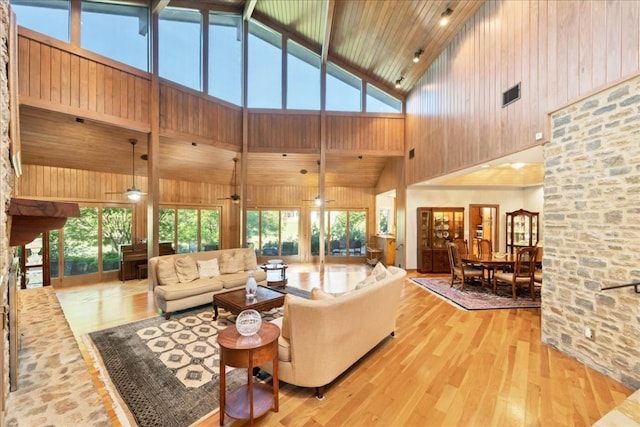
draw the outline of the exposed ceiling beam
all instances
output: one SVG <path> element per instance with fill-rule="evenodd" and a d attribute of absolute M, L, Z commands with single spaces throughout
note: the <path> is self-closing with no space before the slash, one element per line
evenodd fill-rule
<path fill-rule="evenodd" d="M 253 12 L 255 8 L 257 1 L 258 0 L 250 0 L 246 2 L 245 7 L 243 13 L 243 18 L 246 22 L 250 19 Z"/>
<path fill-rule="evenodd" d="M 152 14 L 157 14 L 159 15 L 168 4 L 171 0 L 153 0 L 151 7 Z"/>
<path fill-rule="evenodd" d="M 326 63 L 328 55 L 332 27 L 333 23 L 333 19 L 335 6 L 335 0 L 326 0 L 326 6 L 324 23 L 325 25 L 324 32 L 324 36 L 322 46 L 321 63 Z"/>

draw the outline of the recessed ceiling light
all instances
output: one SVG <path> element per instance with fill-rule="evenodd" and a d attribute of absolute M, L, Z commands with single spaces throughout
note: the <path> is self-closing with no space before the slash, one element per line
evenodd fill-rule
<path fill-rule="evenodd" d="M 512 163 L 511 166 L 512 168 L 517 170 L 520 169 L 526 165 L 523 163 Z"/>
<path fill-rule="evenodd" d="M 489 164 L 485 164 L 481 165 L 481 168 L 489 168 L 492 166 Z"/>

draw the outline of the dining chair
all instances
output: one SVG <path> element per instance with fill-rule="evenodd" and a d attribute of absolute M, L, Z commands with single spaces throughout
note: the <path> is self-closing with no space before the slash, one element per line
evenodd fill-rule
<path fill-rule="evenodd" d="M 451 269 L 451 288 L 458 277 L 461 281 L 461 290 L 464 291 L 465 283 L 473 279 L 480 279 L 482 285 L 484 288 L 484 277 L 482 269 L 477 268 L 466 264 L 461 259 L 458 251 L 458 247 L 455 243 L 449 242 L 447 245 L 449 258 Z"/>
<path fill-rule="evenodd" d="M 487 239 L 482 239 L 477 242 L 478 248 L 478 254 L 482 256 L 483 255 L 491 255 L 493 251 L 492 241 Z M 481 263 L 480 266 L 486 274 L 489 282 L 491 282 L 496 269 L 500 269 L 505 270 L 504 266 L 500 266 L 492 265 L 491 266 Z"/>
<path fill-rule="evenodd" d="M 520 286 L 527 286 L 530 291 L 532 300 L 535 301 L 534 282 L 534 275 L 536 260 L 536 253 L 537 251 L 535 247 L 523 247 L 518 250 L 514 267 L 512 272 L 495 272 L 493 276 L 493 292 L 496 293 L 498 282 L 503 282 L 511 285 L 513 299 L 517 300 L 517 288 Z"/>

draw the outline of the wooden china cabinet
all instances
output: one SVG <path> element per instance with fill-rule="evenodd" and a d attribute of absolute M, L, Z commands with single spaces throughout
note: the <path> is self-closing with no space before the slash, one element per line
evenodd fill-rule
<path fill-rule="evenodd" d="M 539 213 L 521 209 L 516 211 L 506 213 L 506 252 L 512 254 L 517 253 L 518 250 L 523 247 L 535 246 L 538 242 L 539 236 Z"/>
<path fill-rule="evenodd" d="M 417 209 L 418 218 L 417 222 L 418 230 L 418 240 L 417 244 L 418 252 L 417 256 L 418 266 L 417 270 L 422 273 L 446 273 L 450 272 L 450 268 L 447 249 L 447 243 L 456 239 L 464 239 L 464 208 L 450 207 L 439 208 L 437 207 L 421 207 Z"/>

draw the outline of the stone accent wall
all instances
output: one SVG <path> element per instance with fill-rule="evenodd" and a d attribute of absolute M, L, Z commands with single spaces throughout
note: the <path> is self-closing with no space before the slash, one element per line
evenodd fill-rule
<path fill-rule="evenodd" d="M 6 208 L 12 195 L 13 181 L 13 171 L 9 157 L 9 119 L 10 115 L 7 67 L 8 59 L 8 35 L 9 31 L 8 24 L 8 11 L 9 7 L 8 0 L 0 0 L 0 154 L 0 276 L 6 277 L 8 272 L 13 250 L 9 245 Z M 4 344 L 4 359 L 3 374 L 0 380 L 4 385 L 5 396 L 0 396 L 5 402 L 9 390 L 8 363 L 9 359 L 8 352 L 9 348 L 7 330 L 1 331 Z M 0 299 L 3 306 L 7 307 L 7 294 L 6 290 L 0 295 Z"/>
<path fill-rule="evenodd" d="M 542 301 L 542 341 L 634 389 L 640 388 L 640 296 L 631 287 L 604 291 L 600 288 L 640 281 L 640 75 L 600 92 L 551 114 L 551 140 L 544 148 L 545 167 L 544 196 L 544 246 Z M 586 326 L 594 332 L 592 340 L 585 337 Z"/>

